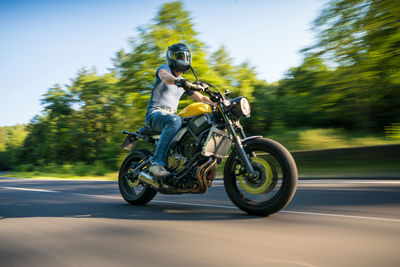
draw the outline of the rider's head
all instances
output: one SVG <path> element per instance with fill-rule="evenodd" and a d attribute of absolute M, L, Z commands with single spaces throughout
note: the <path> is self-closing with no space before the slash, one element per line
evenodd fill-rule
<path fill-rule="evenodd" d="M 182 60 L 189 64 L 191 64 L 192 58 L 191 53 L 188 47 L 185 45 L 181 43 L 176 43 L 178 44 L 171 45 L 168 49 L 166 54 L 166 58 L 168 66 L 178 72 L 183 72 L 187 71 L 187 68 L 183 69 L 181 65 L 182 64 L 177 64 L 177 60 Z"/>

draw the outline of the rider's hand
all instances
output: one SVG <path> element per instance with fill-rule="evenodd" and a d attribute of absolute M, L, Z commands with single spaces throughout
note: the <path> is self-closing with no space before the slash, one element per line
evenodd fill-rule
<path fill-rule="evenodd" d="M 208 89 L 208 85 L 204 83 L 198 83 L 192 84 L 190 81 L 183 78 L 176 78 L 175 80 L 175 84 L 179 87 L 181 87 L 187 91 L 204 91 L 207 87 Z"/>
<path fill-rule="evenodd" d="M 195 84 L 201 86 L 202 87 L 202 91 L 203 91 L 209 88 L 209 85 L 207 83 L 199 82 L 195 82 Z"/>
<path fill-rule="evenodd" d="M 190 88 L 188 88 L 190 83 L 189 81 L 183 78 L 177 78 L 175 79 L 175 83 L 178 87 L 182 87 L 183 89 L 187 90 Z"/>

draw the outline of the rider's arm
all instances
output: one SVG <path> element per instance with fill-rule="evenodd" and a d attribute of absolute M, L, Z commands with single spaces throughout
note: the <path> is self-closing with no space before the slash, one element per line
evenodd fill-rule
<path fill-rule="evenodd" d="M 209 97 L 205 96 L 200 93 L 196 91 L 190 96 L 195 100 L 200 102 L 204 102 L 213 103 L 210 99 Z"/>
<path fill-rule="evenodd" d="M 158 71 L 158 75 L 161 80 L 165 83 L 169 85 L 174 85 L 176 77 L 171 74 L 166 70 L 165 69 L 161 69 Z"/>
<path fill-rule="evenodd" d="M 158 71 L 158 75 L 161 80 L 165 83 L 171 85 L 175 84 L 176 77 L 171 74 L 166 70 L 165 69 L 161 69 Z M 210 99 L 209 97 L 205 96 L 200 93 L 196 91 L 190 91 L 192 92 L 191 97 L 195 100 L 201 102 L 207 102 L 216 105 L 216 103 L 213 103 Z"/>

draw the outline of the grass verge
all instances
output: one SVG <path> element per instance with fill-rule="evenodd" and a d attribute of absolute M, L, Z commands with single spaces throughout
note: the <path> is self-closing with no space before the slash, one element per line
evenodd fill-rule
<path fill-rule="evenodd" d="M 42 172 L 27 172 L 11 171 L 1 175 L 2 177 L 19 178 L 45 179 L 49 179 L 82 180 L 89 180 L 110 181 L 114 181 L 118 180 L 118 172 L 113 172 L 107 173 L 101 176 L 91 175 L 80 176 L 71 174 L 50 173 Z"/>

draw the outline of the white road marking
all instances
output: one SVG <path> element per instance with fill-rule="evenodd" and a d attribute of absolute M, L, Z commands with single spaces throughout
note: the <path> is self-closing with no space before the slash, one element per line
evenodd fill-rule
<path fill-rule="evenodd" d="M 312 212 L 292 211 L 291 211 L 284 210 L 279 212 L 286 213 L 295 214 L 308 215 L 323 216 L 334 217 L 347 218 L 356 219 L 371 220 L 382 221 L 391 222 L 395 222 L 400 223 L 400 219 L 383 218 L 379 217 L 372 217 L 360 216 L 356 216 L 340 214 L 319 213 Z"/>
<path fill-rule="evenodd" d="M 323 216 L 334 217 L 355 219 L 370 220 L 393 222 L 400 223 L 400 219 L 385 218 L 379 217 L 354 216 L 350 215 L 339 214 L 321 213 L 314 212 L 292 211 L 284 210 L 279 212 L 282 213 L 297 214 L 304 215 Z M 181 202 L 170 201 L 156 200 L 152 200 L 152 202 L 170 204 L 182 205 L 202 207 L 220 208 L 229 209 L 238 209 L 237 207 L 233 206 L 220 205 L 206 204 L 195 203 Z M 38 192 L 53 193 L 67 193 L 65 192 L 57 191 L 53 190 L 39 189 L 30 188 L 12 187 L 0 186 L 0 188 L 11 190 L 28 191 Z M 72 195 L 99 198 L 115 199 L 122 200 L 122 198 L 113 196 L 97 195 L 90 194 L 72 193 L 68 193 Z"/>
<path fill-rule="evenodd" d="M 283 210 L 282 213 L 298 214 L 307 215 L 326 216 L 335 217 L 348 218 L 357 219 L 361 219 L 376 220 L 394 222 L 400 222 L 400 219 L 381 218 L 377 217 L 373 217 L 357 216 L 338 214 L 320 213 L 309 212 L 295 211 L 291 211 Z M 214 205 L 210 204 L 187 203 L 183 202 L 163 201 L 152 200 L 152 202 L 155 202 L 169 204 L 178 204 L 182 205 L 199 206 L 207 207 L 220 208 L 234 209 L 238 209 L 237 207 L 233 206 Z"/>
<path fill-rule="evenodd" d="M 70 193 L 70 194 L 79 196 L 92 197 L 100 198 L 115 199 L 119 199 L 119 200 L 123 198 L 121 197 L 110 196 L 100 195 L 87 194 L 77 193 Z"/>
<path fill-rule="evenodd" d="M 301 180 L 297 183 L 300 184 L 388 184 L 388 185 L 392 184 L 399 185 L 400 183 L 400 181 L 391 181 L 387 180 L 383 181 L 374 180 L 368 181 L 362 180 L 364 181 L 350 180 L 343 180 L 345 181 L 339 180 L 327 180 L 323 181 L 319 180 Z"/>
<path fill-rule="evenodd" d="M 359 185 L 366 184 L 379 184 L 396 185 L 400 185 L 400 180 L 330 180 L 328 179 L 324 180 L 320 179 L 322 180 L 298 180 L 298 185 L 307 184 L 319 184 L 323 185 L 330 184 L 361 184 Z M 214 180 L 212 186 L 213 187 L 219 187 L 224 185 L 224 184 L 223 180 Z"/>
<path fill-rule="evenodd" d="M 49 190 L 43 189 L 26 188 L 16 187 L 11 187 L 1 186 L 0 188 L 11 190 L 29 191 L 39 192 L 54 193 L 60 193 L 60 191 Z"/>

